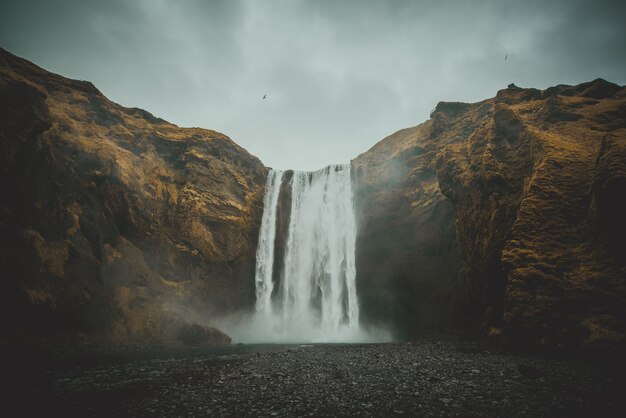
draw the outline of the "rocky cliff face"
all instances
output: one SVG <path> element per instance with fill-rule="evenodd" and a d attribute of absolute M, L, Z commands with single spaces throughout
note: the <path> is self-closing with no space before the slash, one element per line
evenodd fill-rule
<path fill-rule="evenodd" d="M 102 334 L 110 338 L 137 338 L 158 339 L 169 336 L 182 319 L 200 311 L 208 317 L 251 306 L 254 301 L 254 259 L 267 170 L 260 161 L 220 133 L 199 128 L 179 128 L 140 109 L 125 108 L 109 101 L 90 83 L 62 78 L 0 49 L 0 242 L 0 297 L 2 333 L 7 336 L 26 330 L 43 334 L 74 333 Z"/>
<path fill-rule="evenodd" d="M 427 122 L 422 125 L 400 131 L 381 141 L 370 150 L 352 161 L 358 226 L 357 245 L 357 285 L 363 319 L 367 322 L 392 328 L 399 337 L 410 337 L 425 331 L 431 331 L 451 324 L 458 309 L 455 288 L 463 285 L 460 255 L 456 237 L 453 205 L 439 190 L 435 165 L 437 149 L 434 141 L 430 144 L 424 144 L 423 138 L 428 135 L 432 122 Z"/>
<path fill-rule="evenodd" d="M 399 336 L 407 337 L 452 326 L 508 337 L 516 345 L 594 348 L 625 347 L 626 315 L 626 89 L 601 80 L 574 86 L 558 86 L 542 91 L 511 86 L 492 99 L 473 104 L 440 102 L 427 122 L 389 136 L 352 162 L 359 229 L 357 241 L 357 283 L 363 322 L 393 327 Z M 267 168 L 221 133 L 197 128 L 179 128 L 140 109 L 125 108 L 109 101 L 90 83 L 62 78 L 0 49 L 0 330 L 3 336 L 83 334 L 114 339 L 158 340 L 175 336 L 185 320 L 206 320 L 254 305 L 254 261 Z M 290 207 L 279 205 L 277 241 L 285 240 Z M 292 172 L 285 172 L 286 185 Z"/>
<path fill-rule="evenodd" d="M 574 86 L 557 86 L 543 91 L 510 86 L 491 99 L 478 103 L 439 103 L 429 121 L 388 137 L 353 161 L 357 184 L 357 201 L 361 222 L 357 259 L 363 304 L 370 319 L 398 322 L 407 334 L 452 324 L 469 324 L 497 335 L 502 329 L 513 343 L 554 347 L 623 347 L 626 327 L 626 227 L 626 89 L 601 80 Z M 398 318 L 417 317 L 416 323 Z M 388 291 L 370 290 L 371 285 Z"/>

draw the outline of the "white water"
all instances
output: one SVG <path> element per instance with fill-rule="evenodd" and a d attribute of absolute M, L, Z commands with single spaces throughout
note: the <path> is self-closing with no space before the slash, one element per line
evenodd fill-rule
<path fill-rule="evenodd" d="M 268 177 L 256 261 L 256 312 L 251 324 L 255 329 L 253 340 L 271 342 L 337 342 L 358 341 L 366 339 L 361 331 L 359 323 L 359 309 L 356 292 L 355 244 L 356 238 L 356 225 L 349 165 L 335 165 L 313 172 L 294 172 L 291 182 L 291 209 L 282 265 L 276 265 L 274 261 L 279 194 L 284 172 L 271 171 Z M 272 281 L 275 270 L 279 273 L 277 284 Z"/>
<path fill-rule="evenodd" d="M 273 170 L 269 173 L 266 185 L 266 192 L 264 198 L 264 209 L 260 231 L 256 257 L 256 271 L 255 275 L 256 287 L 256 305 L 257 311 L 262 313 L 267 316 L 272 316 L 271 295 L 273 291 L 272 275 L 274 263 L 274 247 L 276 228 L 276 220 L 278 197 L 283 175 L 282 171 L 275 171 Z"/>

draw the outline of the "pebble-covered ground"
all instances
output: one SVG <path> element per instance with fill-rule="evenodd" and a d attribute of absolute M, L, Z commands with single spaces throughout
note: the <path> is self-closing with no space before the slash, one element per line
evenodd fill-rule
<path fill-rule="evenodd" d="M 426 342 L 356 345 L 326 345 L 236 346 L 219 349 L 180 349 L 157 348 L 123 351 L 65 353 L 42 362 L 29 359 L 29 364 L 12 363 L 3 379 L 7 385 L 0 396 L 4 411 L 18 412 L 2 416 L 237 416 L 385 416 L 396 415 L 417 416 L 560 417 L 591 416 L 596 417 L 625 416 L 626 395 L 624 370 L 605 359 L 564 359 L 523 356 L 492 351 L 474 344 L 432 340 Z"/>

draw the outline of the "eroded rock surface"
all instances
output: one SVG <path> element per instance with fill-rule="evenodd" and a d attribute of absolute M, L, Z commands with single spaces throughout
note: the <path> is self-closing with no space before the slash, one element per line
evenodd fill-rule
<path fill-rule="evenodd" d="M 202 314 L 205 322 L 213 316 L 248 307 L 254 303 L 254 259 L 267 170 L 260 161 L 220 133 L 204 129 L 177 127 L 140 109 L 123 107 L 108 100 L 89 82 L 71 80 L 51 73 L 0 49 L 0 235 L 2 330 L 4 336 L 34 331 L 44 334 L 72 333 L 103 334 L 110 339 L 131 337 L 157 339 L 170 335 L 179 327 L 182 316 Z"/>
<path fill-rule="evenodd" d="M 495 98 L 472 104 L 440 102 L 427 122 L 393 134 L 353 161 L 358 186 L 357 201 L 361 219 L 358 260 L 362 297 L 371 318 L 418 317 L 418 323 L 405 322 L 403 329 L 409 333 L 444 324 L 471 324 L 497 335 L 501 329 L 517 344 L 554 347 L 624 347 L 626 324 L 626 255 L 624 220 L 626 196 L 626 89 L 600 79 L 576 86 L 557 86 L 543 91 L 512 86 L 499 92 Z M 397 302 L 392 308 L 386 307 L 389 298 Z M 366 290 L 373 285 L 388 291 Z"/>

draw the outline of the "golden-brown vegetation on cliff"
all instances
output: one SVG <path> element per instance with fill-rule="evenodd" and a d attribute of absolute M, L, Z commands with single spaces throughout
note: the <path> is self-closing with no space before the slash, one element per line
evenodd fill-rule
<path fill-rule="evenodd" d="M 253 278 L 255 248 L 266 170 L 260 161 L 220 133 L 204 129 L 177 127 L 140 109 L 126 108 L 109 101 L 91 83 L 65 79 L 0 49 L 0 109 L 1 173 L 2 283 L 3 327 L 7 333 L 29 331 L 108 333 L 114 337 L 162 338 L 173 333 L 172 325 L 197 308 L 209 315 L 250 306 L 254 297 Z"/>
<path fill-rule="evenodd" d="M 387 280 L 379 284 L 403 293 L 404 281 L 397 277 L 414 275 L 412 293 L 402 299 L 410 308 L 397 307 L 403 312 L 417 313 L 424 325 L 430 319 L 450 319 L 449 324 L 474 320 L 484 330 L 503 328 L 514 343 L 555 347 L 623 347 L 626 328 L 626 273 L 625 248 L 626 180 L 626 89 L 600 79 L 576 86 L 558 86 L 543 91 L 512 86 L 488 100 L 474 104 L 439 103 L 429 121 L 386 138 L 354 161 L 362 199 L 374 199 L 364 211 L 363 248 L 392 253 L 405 251 L 411 254 L 399 257 L 410 260 L 403 269 L 387 275 L 377 272 L 372 280 Z M 440 263 L 445 253 L 454 265 L 446 274 Z M 436 259 L 427 255 L 441 243 L 448 244 Z M 361 258 L 366 277 L 371 267 L 365 252 Z M 382 260 L 383 270 L 397 269 L 397 264 Z M 397 241 L 386 250 L 380 240 Z M 456 234 L 451 234 L 447 226 L 454 225 Z M 382 232 L 395 230 L 389 237 Z"/>

